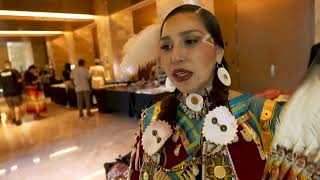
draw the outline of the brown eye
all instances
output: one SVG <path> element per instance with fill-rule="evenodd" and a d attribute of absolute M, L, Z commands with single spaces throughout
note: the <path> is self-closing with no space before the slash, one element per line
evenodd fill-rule
<path fill-rule="evenodd" d="M 198 39 L 187 39 L 186 41 L 185 39 L 185 44 L 186 46 L 190 46 L 198 42 Z"/>
<path fill-rule="evenodd" d="M 162 45 L 159 47 L 164 51 L 168 51 L 172 49 L 172 45 L 166 44 Z"/>

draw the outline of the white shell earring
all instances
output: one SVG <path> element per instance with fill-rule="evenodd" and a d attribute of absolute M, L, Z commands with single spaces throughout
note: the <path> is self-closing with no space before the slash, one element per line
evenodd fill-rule
<path fill-rule="evenodd" d="M 166 90 L 169 92 L 174 92 L 176 89 L 175 85 L 171 82 L 171 81 L 167 76 L 165 83 Z"/>
<path fill-rule="evenodd" d="M 224 54 L 224 50 L 222 49 L 219 53 L 219 50 L 218 50 L 216 59 L 217 65 L 218 71 L 217 69 L 217 74 L 220 81 L 226 86 L 230 86 L 231 84 L 231 79 L 230 75 L 223 65 L 222 62 L 222 61 Z"/>
<path fill-rule="evenodd" d="M 230 86 L 231 84 L 231 79 L 230 75 L 226 69 L 224 68 L 223 64 L 217 64 L 218 68 L 217 73 L 219 80 L 226 86 Z"/>

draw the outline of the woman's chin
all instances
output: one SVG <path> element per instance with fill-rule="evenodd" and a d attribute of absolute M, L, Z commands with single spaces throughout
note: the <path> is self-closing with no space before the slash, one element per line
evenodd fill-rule
<path fill-rule="evenodd" d="M 181 92 L 185 94 L 196 93 L 200 91 L 200 89 L 199 88 L 187 86 L 188 87 L 177 87 L 177 89 Z"/>

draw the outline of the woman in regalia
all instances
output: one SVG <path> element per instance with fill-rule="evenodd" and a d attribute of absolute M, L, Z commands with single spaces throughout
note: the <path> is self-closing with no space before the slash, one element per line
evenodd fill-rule
<path fill-rule="evenodd" d="M 276 128 L 283 129 L 279 121 L 280 106 L 275 101 L 256 97 L 248 93 L 242 94 L 229 90 L 231 80 L 226 62 L 224 58 L 224 44 L 220 28 L 215 16 L 208 11 L 196 5 L 183 5 L 176 8 L 167 15 L 158 31 L 160 64 L 167 76 L 166 85 L 170 95 L 143 111 L 130 159 L 129 179 L 237 179 L 244 180 L 290 178 L 298 177 L 311 160 L 308 160 L 298 172 L 291 172 L 290 167 L 298 161 L 297 155 L 307 157 L 303 150 L 297 152 L 292 143 L 285 146 L 282 140 L 288 138 L 281 135 L 282 131 L 276 132 Z M 286 154 L 295 154 L 290 163 L 283 161 Z M 307 178 L 315 174 L 316 164 Z M 277 135 L 277 141 L 272 142 L 274 135 Z M 316 155 L 318 149 L 313 149 L 312 154 Z M 312 159 L 313 164 L 318 159 Z M 319 134 L 313 134 L 315 136 L 319 138 Z"/>

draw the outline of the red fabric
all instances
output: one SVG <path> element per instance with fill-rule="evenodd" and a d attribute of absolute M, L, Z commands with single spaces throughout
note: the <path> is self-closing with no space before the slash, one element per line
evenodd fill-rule
<path fill-rule="evenodd" d="M 270 89 L 272 90 L 268 90 L 258 94 L 256 94 L 256 96 L 261 97 L 263 97 L 269 99 L 274 99 L 280 95 L 281 94 L 280 90 L 276 89 Z"/>
<path fill-rule="evenodd" d="M 38 89 L 37 86 L 32 86 L 28 85 L 30 86 L 26 86 L 26 94 L 28 98 L 28 102 L 26 104 L 26 111 L 29 113 L 34 113 L 45 112 L 46 110 L 46 104 L 45 99 L 44 92 Z"/>
<path fill-rule="evenodd" d="M 139 166 L 137 170 L 135 170 L 135 161 L 137 153 L 139 153 L 140 165 L 142 165 L 142 161 L 144 150 L 143 152 L 143 148 L 141 144 L 142 143 L 140 143 L 139 150 L 139 152 L 134 153 L 130 160 L 131 168 L 130 170 L 129 168 L 129 173 L 130 179 L 134 180 L 139 179 L 140 172 L 139 171 L 141 167 Z M 141 142 L 141 131 L 138 137 L 137 135 L 136 142 L 136 144 L 134 146 L 135 149 L 137 149 L 138 142 L 140 142 Z"/>
<path fill-rule="evenodd" d="M 265 161 L 261 160 L 256 144 L 252 141 L 253 142 L 248 142 L 243 139 L 241 134 L 238 132 L 239 141 L 228 146 L 238 177 L 241 180 L 260 180 L 262 176 L 265 163 Z M 167 161 L 166 168 L 170 168 L 186 159 L 188 155 L 183 146 L 181 146 L 179 157 L 176 157 L 173 152 L 177 144 L 181 144 L 181 139 L 179 138 L 178 142 L 174 143 L 170 138 L 165 144 L 167 156 Z M 134 166 L 134 162 L 136 154 L 134 154 L 131 160 L 131 164 L 132 164 L 130 172 L 130 179 L 139 179 L 139 170 L 135 172 Z M 142 164 L 143 150 L 142 145 L 140 145 L 140 161 Z M 165 161 L 161 158 L 161 165 Z M 142 139 L 138 136 L 137 140 L 139 141 Z M 163 155 L 160 157 L 164 157 Z M 137 143 L 135 146 L 136 147 Z"/>
<path fill-rule="evenodd" d="M 230 145 L 228 145 L 228 148 L 232 158 L 238 177 L 241 180 L 261 180 L 265 163 L 265 161 L 261 160 L 256 144 L 253 141 L 249 142 L 245 141 L 239 131 L 238 135 L 239 139 L 239 141 Z"/>
<path fill-rule="evenodd" d="M 184 147 L 182 143 L 181 139 L 180 137 L 176 144 L 172 140 L 172 138 L 170 138 L 166 141 L 165 145 L 167 160 L 165 167 L 166 168 L 171 168 L 176 165 L 179 164 L 185 160 L 189 156 Z M 181 144 L 179 155 L 178 157 L 174 155 L 174 151 L 177 145 L 178 145 Z M 161 162 L 162 166 L 164 163 L 164 159 L 162 159 Z M 163 155 L 160 157 L 164 157 Z"/>
<path fill-rule="evenodd" d="M 107 175 L 107 179 L 113 179 L 113 178 L 117 179 L 126 178 L 125 176 L 128 170 L 128 168 L 127 164 L 123 163 L 116 163 L 109 171 Z"/>

